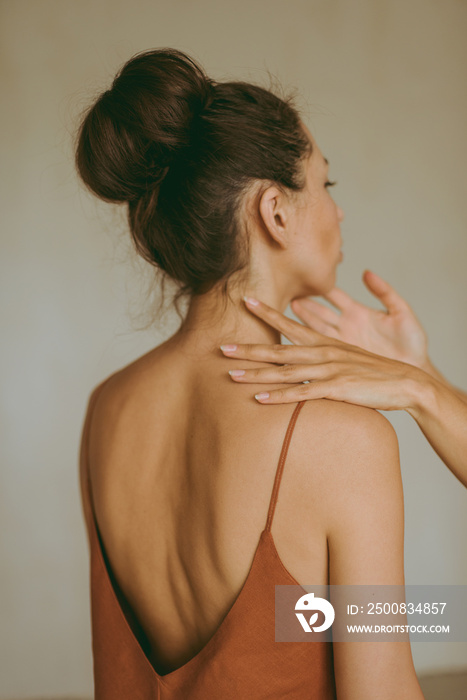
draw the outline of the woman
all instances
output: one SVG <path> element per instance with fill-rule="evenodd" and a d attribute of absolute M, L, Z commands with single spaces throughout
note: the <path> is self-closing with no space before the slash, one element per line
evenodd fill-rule
<path fill-rule="evenodd" d="M 238 359 L 249 359 L 281 363 L 279 367 L 260 369 L 241 369 L 229 370 L 232 379 L 238 382 L 283 382 L 294 386 L 268 392 L 262 391 L 254 397 L 262 403 L 291 402 L 307 399 L 325 398 L 349 402 L 382 410 L 406 410 L 415 420 L 439 456 L 462 484 L 467 487 L 467 393 L 452 385 L 433 365 L 428 355 L 426 333 L 407 302 L 384 280 L 374 273 L 367 270 L 363 278 L 369 288 L 386 306 L 387 312 L 371 309 L 356 302 L 337 287 L 324 296 L 341 311 L 340 315 L 309 298 L 293 300 L 292 306 L 295 313 L 309 328 L 304 327 L 257 300 L 247 301 L 247 308 L 282 333 L 296 345 L 278 348 L 256 345 L 221 347 L 225 355 Z M 300 381 L 312 382 L 304 386 Z"/>
<path fill-rule="evenodd" d="M 92 392 L 83 430 L 80 465 L 82 497 L 91 550 L 91 603 L 96 700 L 132 698 L 251 699 L 422 699 L 408 641 L 331 644 L 327 642 L 277 644 L 274 640 L 275 585 L 403 584 L 403 498 L 397 437 L 389 421 L 372 408 L 323 399 L 276 405 L 265 412 L 250 395 L 251 386 L 237 387 L 228 378 L 229 359 L 218 349 L 221 342 L 280 343 L 280 332 L 247 311 L 243 295 L 263 298 L 270 307 L 283 311 L 292 299 L 332 291 L 340 258 L 342 212 L 329 194 L 328 164 L 308 128 L 302 123 L 292 100 L 246 82 L 212 82 L 190 57 L 171 48 L 144 52 L 128 62 L 82 120 L 77 146 L 77 167 L 85 184 L 103 200 L 127 203 L 130 232 L 140 253 L 180 287 L 174 301 L 186 296 L 190 307 L 178 331 L 162 344 L 110 376 Z"/>

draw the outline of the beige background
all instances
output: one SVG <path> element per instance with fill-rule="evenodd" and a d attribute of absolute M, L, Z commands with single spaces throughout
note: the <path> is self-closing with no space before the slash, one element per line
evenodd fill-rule
<path fill-rule="evenodd" d="M 82 420 L 89 392 L 101 379 L 167 337 L 177 320 L 173 313 L 149 330 L 138 330 L 150 317 L 148 286 L 152 272 L 131 253 L 122 210 L 99 203 L 79 188 L 73 169 L 71 138 L 78 114 L 99 90 L 107 88 L 117 68 L 136 51 L 168 45 L 190 52 L 215 79 L 248 79 L 266 83 L 268 70 L 300 92 L 306 121 L 331 164 L 330 175 L 340 183 L 332 192 L 347 215 L 343 227 L 345 261 L 339 266 L 338 285 L 362 302 L 374 304 L 360 277 L 367 266 L 390 281 L 411 304 L 429 333 L 431 359 L 450 380 L 466 388 L 467 211 L 465 205 L 467 146 L 466 118 L 467 10 L 466 0 L 237 0 L 165 1 L 17 0 L 1 3 L 2 201 L 2 247 L 0 280 L 3 294 L 2 331 L 0 544 L 0 698 L 92 692 L 92 668 L 88 598 L 88 553 L 78 494 L 77 457 Z M 399 434 L 406 503 L 406 583 L 467 584 L 466 539 L 466 491 L 443 465 L 407 413 L 386 413 Z M 412 645 L 417 671 L 460 667 L 467 657 L 466 644 L 419 643 Z"/>

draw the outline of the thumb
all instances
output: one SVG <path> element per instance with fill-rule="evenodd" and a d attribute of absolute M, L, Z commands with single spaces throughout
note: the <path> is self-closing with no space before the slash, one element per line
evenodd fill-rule
<path fill-rule="evenodd" d="M 395 290 L 390 284 L 375 273 L 369 270 L 365 270 L 363 274 L 363 280 L 370 292 L 377 296 L 390 313 L 395 313 L 399 311 L 403 308 L 405 309 L 407 305 L 405 301 Z"/>

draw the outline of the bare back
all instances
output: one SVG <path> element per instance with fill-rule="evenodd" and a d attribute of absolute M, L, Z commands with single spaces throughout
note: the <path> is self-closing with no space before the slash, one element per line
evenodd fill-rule
<path fill-rule="evenodd" d="M 219 629 L 246 583 L 266 520 L 281 447 L 296 403 L 262 406 L 252 398 L 261 385 L 235 385 L 226 374 L 231 365 L 225 357 L 210 357 L 192 362 L 165 343 L 118 372 L 97 387 L 92 416 L 87 415 L 88 440 L 81 459 L 81 484 L 86 521 L 90 533 L 92 515 L 86 494 L 85 465 L 89 466 L 94 512 L 115 586 L 146 642 L 145 653 L 160 676 L 175 672 L 197 656 Z M 290 446 L 271 533 L 280 564 L 295 581 L 304 585 L 347 584 L 403 584 L 403 502 L 397 438 L 390 422 L 375 410 L 326 399 L 303 402 Z M 338 644 L 333 656 L 339 697 L 349 699 L 372 697 L 384 680 L 384 698 L 422 699 L 408 642 L 393 644 Z M 397 664 L 399 673 L 390 675 Z"/>
<path fill-rule="evenodd" d="M 296 403 L 264 407 L 253 400 L 257 385 L 241 386 L 232 383 L 226 371 L 232 366 L 223 356 L 195 367 L 160 346 L 111 377 L 100 395 L 93 414 L 89 443 L 89 463 L 96 516 L 110 565 L 118 585 L 149 639 L 154 667 L 165 674 L 191 659 L 207 642 L 223 620 L 246 580 L 265 520 L 280 449 L 288 422 Z M 290 448 L 272 532 L 282 563 L 299 582 L 322 584 L 328 583 L 328 553 L 325 529 L 320 516 L 320 488 L 311 488 L 313 454 L 318 456 L 319 440 L 312 448 L 306 475 L 300 447 L 303 441 L 299 422 Z M 304 409 L 318 420 L 328 400 L 305 403 Z"/>

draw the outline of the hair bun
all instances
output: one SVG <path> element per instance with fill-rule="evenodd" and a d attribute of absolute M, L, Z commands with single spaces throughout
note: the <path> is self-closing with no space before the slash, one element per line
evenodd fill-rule
<path fill-rule="evenodd" d="M 78 170 L 84 182 L 95 194 L 109 201 L 121 202 L 134 200 L 161 183 L 173 161 L 190 142 L 194 119 L 212 102 L 214 85 L 197 63 L 185 53 L 170 47 L 138 53 L 126 62 L 117 74 L 110 89 L 104 92 L 86 114 L 79 131 L 76 158 Z"/>

